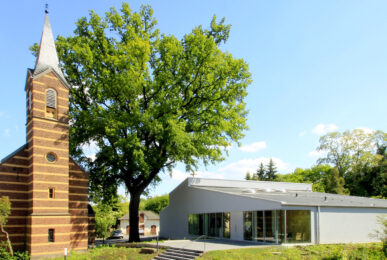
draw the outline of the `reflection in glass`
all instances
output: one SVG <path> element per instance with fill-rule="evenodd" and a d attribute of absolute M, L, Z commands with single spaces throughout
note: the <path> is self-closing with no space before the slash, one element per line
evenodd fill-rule
<path fill-rule="evenodd" d="M 247 240 L 252 240 L 252 212 L 244 212 L 244 239 Z"/>
<path fill-rule="evenodd" d="M 213 237 L 217 237 L 230 238 L 230 212 L 226 213 L 215 213 L 193 214 L 189 214 L 188 219 L 188 228 L 189 234 L 201 236 L 202 235 L 207 235 Z"/>
<path fill-rule="evenodd" d="M 222 213 L 215 213 L 216 215 L 216 223 L 215 236 L 218 237 L 223 237 L 222 226 Z"/>
<path fill-rule="evenodd" d="M 306 210 L 286 210 L 286 223 L 287 243 L 292 243 L 311 242 L 311 224 L 310 211 Z"/>
<path fill-rule="evenodd" d="M 223 237 L 226 238 L 230 238 L 230 213 L 223 213 Z"/>

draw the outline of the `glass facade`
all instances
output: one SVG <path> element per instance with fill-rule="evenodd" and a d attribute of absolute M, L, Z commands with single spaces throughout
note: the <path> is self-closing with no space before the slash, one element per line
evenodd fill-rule
<path fill-rule="evenodd" d="M 244 239 L 263 242 L 276 243 L 302 243 L 311 242 L 311 214 L 309 210 L 273 210 L 271 211 L 249 211 L 243 213 L 244 227 Z"/>
<path fill-rule="evenodd" d="M 188 218 L 189 230 L 189 234 L 198 236 L 205 235 L 212 237 L 230 238 L 230 213 L 206 213 L 202 214 L 190 214 Z"/>

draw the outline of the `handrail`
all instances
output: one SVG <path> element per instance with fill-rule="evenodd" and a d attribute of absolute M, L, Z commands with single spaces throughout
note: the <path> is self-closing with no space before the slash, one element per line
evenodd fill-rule
<path fill-rule="evenodd" d="M 186 249 L 187 246 L 192 243 L 203 238 L 209 237 L 207 235 L 203 235 L 201 236 L 200 236 L 195 239 L 188 242 L 188 243 L 179 249 L 183 250 Z M 205 240 L 203 240 L 204 245 L 203 246 L 203 252 L 205 252 Z"/>

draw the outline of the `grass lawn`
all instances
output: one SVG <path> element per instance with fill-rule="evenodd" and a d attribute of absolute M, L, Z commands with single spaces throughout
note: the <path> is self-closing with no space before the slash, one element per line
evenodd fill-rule
<path fill-rule="evenodd" d="M 87 252 L 81 253 L 75 252 L 71 252 L 71 255 L 66 258 L 69 260 L 89 260 L 100 259 L 100 260 L 104 259 L 125 260 L 149 260 L 154 258 L 158 254 L 140 254 L 140 248 L 136 248 L 114 247 L 101 247 L 103 246 L 91 249 Z M 50 258 L 52 260 L 64 260 L 63 255 L 62 257 Z M 159 250 L 160 254 L 163 250 Z"/>
<path fill-rule="evenodd" d="M 348 260 L 352 259 L 361 260 L 378 260 L 387 259 L 384 254 L 382 248 L 382 243 L 372 243 L 370 244 L 350 244 L 328 245 L 297 246 L 291 247 L 276 247 L 256 248 L 236 249 L 232 250 L 212 251 L 206 253 L 199 259 L 214 260 L 239 259 L 270 259 L 307 259 L 342 260 Z"/>

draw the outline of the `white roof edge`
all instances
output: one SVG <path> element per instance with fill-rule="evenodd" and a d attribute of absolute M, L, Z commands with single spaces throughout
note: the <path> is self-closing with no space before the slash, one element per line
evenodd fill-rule
<path fill-rule="evenodd" d="M 258 189 L 271 189 L 276 190 L 297 191 L 312 191 L 312 183 L 300 183 L 278 182 L 266 181 L 236 180 L 214 179 L 188 177 L 188 186 L 193 186 L 216 187 L 226 187 L 235 188 Z"/>

